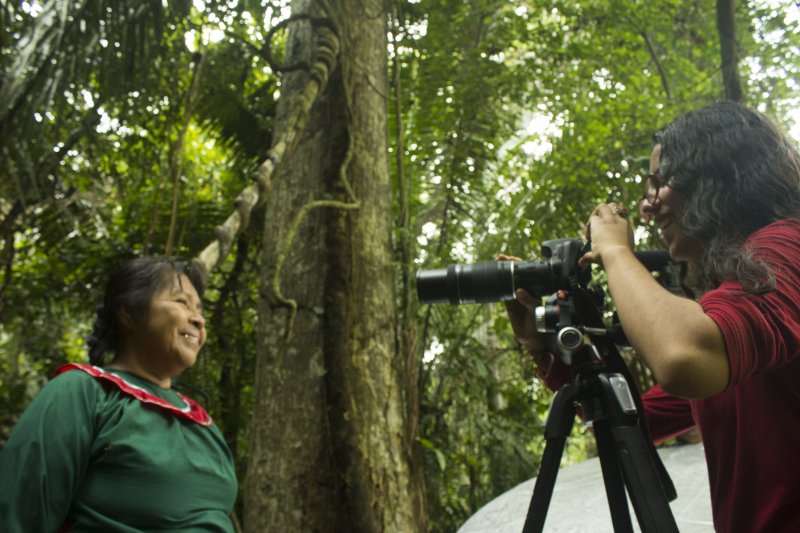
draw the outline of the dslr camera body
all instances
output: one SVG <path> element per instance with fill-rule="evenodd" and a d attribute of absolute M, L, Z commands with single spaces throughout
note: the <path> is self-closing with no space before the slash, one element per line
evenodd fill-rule
<path fill-rule="evenodd" d="M 524 289 L 535 297 L 549 296 L 543 305 L 536 309 L 537 329 L 542 333 L 547 333 L 545 340 L 548 350 L 559 355 L 566 364 L 573 364 L 573 356 L 584 347 L 584 332 L 605 333 L 601 315 L 596 306 L 604 299 L 602 291 L 590 291 L 586 288 L 591 277 L 590 266 L 579 267 L 578 260 L 589 248 L 590 244 L 574 238 L 563 238 L 545 241 L 541 248 L 542 260 L 520 261 L 489 261 L 470 264 L 452 264 L 442 269 L 418 270 L 416 276 L 418 298 L 422 304 L 441 303 L 457 304 L 498 302 L 516 299 L 516 289 Z"/>

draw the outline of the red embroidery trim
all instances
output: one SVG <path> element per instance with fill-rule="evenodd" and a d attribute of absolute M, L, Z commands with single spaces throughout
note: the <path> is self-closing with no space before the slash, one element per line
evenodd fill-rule
<path fill-rule="evenodd" d="M 187 404 L 187 408 L 183 410 L 135 385 L 127 382 L 118 376 L 91 365 L 80 363 L 69 363 L 57 368 L 55 376 L 70 370 L 81 370 L 96 378 L 112 383 L 125 393 L 146 404 L 157 406 L 174 414 L 206 427 L 211 425 L 213 421 L 206 411 L 195 401 L 176 391 L 179 397 Z"/>

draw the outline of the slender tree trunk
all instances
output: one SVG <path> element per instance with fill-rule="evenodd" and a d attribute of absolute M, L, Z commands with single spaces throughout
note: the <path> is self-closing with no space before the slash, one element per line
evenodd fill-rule
<path fill-rule="evenodd" d="M 249 464 L 245 487 L 245 529 L 250 532 L 279 531 L 418 532 L 406 439 L 406 396 L 402 384 L 403 364 L 394 342 L 396 308 L 390 239 L 391 197 L 387 153 L 387 93 L 386 20 L 383 3 L 374 0 L 330 3 L 331 13 L 315 12 L 322 3 L 302 1 L 293 3 L 293 13 L 325 17 L 336 26 L 342 47 L 338 66 L 313 109 L 303 138 L 270 191 L 264 230 L 255 406 Z M 310 62 L 312 21 L 296 22 L 290 27 L 287 63 Z M 294 72 L 283 77 L 280 118 L 292 104 L 291 99 L 308 80 L 308 72 Z"/>
<path fill-rule="evenodd" d="M 398 3 L 391 17 L 392 23 L 391 35 L 394 54 L 392 65 L 392 93 L 394 115 L 395 165 L 397 216 L 395 231 L 396 260 L 400 263 L 400 284 L 397 345 L 400 354 L 405 363 L 407 399 L 407 446 L 411 455 L 411 469 L 412 483 L 416 490 L 413 494 L 416 514 L 420 517 L 420 527 L 423 532 L 428 530 L 423 465 L 423 450 L 419 442 L 420 432 L 420 422 L 422 358 L 418 352 L 416 314 L 418 307 L 413 291 L 414 232 L 411 226 L 411 191 L 412 181 L 406 172 L 404 162 L 405 154 L 403 116 L 403 93 L 401 83 L 401 68 L 397 42 L 398 26 L 403 18 Z"/>
<path fill-rule="evenodd" d="M 192 74 L 189 88 L 186 95 L 183 113 L 183 121 L 180 129 L 177 133 L 177 137 L 170 147 L 169 154 L 169 172 L 172 188 L 172 195 L 170 222 L 164 254 L 172 257 L 175 245 L 175 236 L 177 221 L 177 215 L 180 193 L 180 180 L 183 169 L 184 150 L 185 140 L 192 114 L 193 107 L 198 91 L 204 56 L 199 53 L 192 61 Z"/>
<path fill-rule="evenodd" d="M 736 40 L 734 0 L 717 0 L 716 8 L 717 12 L 717 25 L 720 41 L 721 63 L 726 99 L 742 102 L 743 92 L 738 69 L 738 49 Z"/>

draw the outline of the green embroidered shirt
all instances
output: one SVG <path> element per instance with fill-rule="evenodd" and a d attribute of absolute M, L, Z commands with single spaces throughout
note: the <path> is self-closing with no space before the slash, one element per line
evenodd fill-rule
<path fill-rule="evenodd" d="M 0 456 L 0 530 L 7 533 L 73 531 L 135 532 L 142 531 L 179 531 L 233 532 L 230 515 L 238 492 L 232 456 L 216 425 L 205 427 L 155 406 L 144 404 L 110 383 L 102 381 L 82 371 L 70 371 L 59 375 L 46 385 L 20 418 Z M 128 383 L 181 408 L 186 405 L 175 391 L 162 388 L 128 373 L 112 371 Z"/>

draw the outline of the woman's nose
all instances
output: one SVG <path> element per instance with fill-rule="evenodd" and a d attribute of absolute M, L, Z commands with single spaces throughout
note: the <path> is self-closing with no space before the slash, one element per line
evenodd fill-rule
<path fill-rule="evenodd" d="M 203 329 L 205 324 L 205 320 L 202 314 L 198 313 L 197 314 L 190 318 L 189 321 L 191 324 L 199 329 Z"/>

